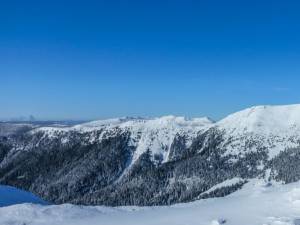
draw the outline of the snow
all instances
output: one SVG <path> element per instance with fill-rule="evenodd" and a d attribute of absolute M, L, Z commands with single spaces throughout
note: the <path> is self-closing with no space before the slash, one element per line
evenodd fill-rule
<path fill-rule="evenodd" d="M 161 157 L 162 162 L 166 162 L 168 159 L 169 152 L 174 139 L 177 134 L 187 137 L 187 147 L 192 143 L 192 139 L 196 137 L 197 133 L 202 130 L 202 131 L 207 129 L 213 124 L 210 120 L 206 118 L 199 118 L 190 120 L 183 117 L 165 116 L 166 117 L 156 118 L 151 120 L 135 121 L 129 121 L 119 126 L 122 128 L 127 129 L 131 132 L 133 140 L 137 140 L 136 146 L 136 150 L 133 156 L 133 162 L 137 160 L 140 156 L 142 154 L 148 150 L 150 150 L 153 156 L 157 155 Z"/>
<path fill-rule="evenodd" d="M 235 133 L 253 132 L 263 134 L 278 134 L 284 131 L 291 133 L 291 129 L 298 128 L 299 132 L 300 124 L 300 104 L 298 105 L 274 106 L 258 106 L 246 109 L 242 111 L 233 114 L 220 121 L 218 125 L 227 129 Z"/>
<path fill-rule="evenodd" d="M 226 197 L 201 200 L 190 203 L 179 204 L 171 206 L 149 207 L 119 207 L 115 208 L 100 206 L 90 207 L 92 206 L 55 205 L 21 204 L 0 208 L 0 225 L 18 225 L 22 224 L 39 225 L 84 225 L 88 224 L 99 225 L 160 225 L 218 225 L 222 224 L 235 225 L 292 225 L 299 224 L 300 208 L 300 182 L 285 185 L 277 184 L 269 186 L 263 180 L 253 179 L 248 182 L 242 189 Z"/>
<path fill-rule="evenodd" d="M 202 118 L 188 119 L 184 117 L 168 116 L 150 119 L 125 117 L 112 119 L 95 121 L 65 128 L 61 127 L 41 127 L 31 132 L 43 131 L 46 137 L 52 138 L 71 131 L 83 133 L 89 133 L 87 143 L 92 143 L 116 134 L 118 132 L 125 132 L 129 131 L 131 134 L 131 145 L 136 148 L 133 155 L 132 164 L 145 152 L 150 150 L 154 161 L 158 163 L 168 162 L 169 158 L 170 148 L 176 135 L 180 135 L 186 137 L 186 147 L 190 146 L 192 142 L 199 132 L 204 132 L 213 127 L 221 131 L 224 140 L 219 149 L 225 149 L 225 154 L 237 155 L 242 156 L 250 152 L 257 152 L 259 147 L 267 149 L 269 158 L 272 159 L 280 153 L 288 148 L 300 147 L 300 104 L 296 105 L 273 106 L 260 106 L 252 107 L 230 115 L 216 123 L 206 117 Z M 96 131 L 101 131 L 101 135 L 96 137 Z M 67 143 L 68 139 L 64 138 L 62 143 Z"/>
<path fill-rule="evenodd" d="M 208 190 L 202 193 L 201 194 L 201 195 L 210 193 L 214 191 L 223 187 L 227 187 L 232 186 L 236 184 L 242 183 L 245 180 L 240 178 L 234 177 L 236 178 L 229 179 L 222 182 L 214 186 Z"/>
<path fill-rule="evenodd" d="M 131 144 L 136 149 L 134 153 L 131 165 L 146 151 L 150 150 L 153 161 L 162 162 L 168 161 L 170 149 L 176 135 L 186 136 L 186 143 L 187 147 L 191 144 L 193 139 L 197 136 L 198 132 L 207 130 L 215 123 L 206 117 L 200 118 L 188 119 L 184 117 L 167 116 L 151 119 L 135 118 L 119 118 L 95 121 L 65 128 L 59 127 L 43 127 L 32 131 L 33 133 L 40 131 L 44 133 L 44 137 L 52 138 L 71 131 L 76 131 L 82 133 L 90 132 L 89 141 L 91 143 L 106 138 L 119 132 L 125 132 L 129 131 L 131 135 Z M 101 131 L 100 137 L 96 138 L 93 132 Z M 68 141 L 65 136 L 61 143 L 67 143 Z"/>
<path fill-rule="evenodd" d="M 123 118 L 115 118 L 103 120 L 99 120 L 86 123 L 77 125 L 73 127 L 76 130 L 80 130 L 86 132 L 91 131 L 96 129 L 96 130 L 102 127 L 109 126 L 113 126 L 120 125 L 120 124 L 125 122 L 130 121 L 130 119 L 134 120 L 138 120 L 134 118 L 129 118 L 125 117 Z"/>
<path fill-rule="evenodd" d="M 299 146 L 300 136 L 300 104 L 296 105 L 276 106 L 258 106 L 250 108 L 244 110 L 230 115 L 216 124 L 217 127 L 224 133 L 225 141 L 223 146 L 227 149 L 227 154 L 235 154 L 244 153 L 252 151 L 257 151 L 257 147 L 265 147 L 269 149 L 269 158 L 271 159 L 287 148 L 294 148 Z"/>
<path fill-rule="evenodd" d="M 5 206 L 0 208 L 0 224 L 6 225 L 35 224 L 54 225 L 81 225 L 85 224 L 102 225 L 141 225 L 218 225 L 222 224 L 239 225 L 295 225 L 300 224 L 300 182 L 284 185 L 277 183 L 271 185 L 263 180 L 253 179 L 244 185 L 242 189 L 226 197 L 209 199 L 170 206 L 150 207 L 119 207 L 115 208 L 100 206 L 76 206 L 68 204 L 62 205 L 40 205 L 45 203 L 30 193 L 19 191 L 10 187 L 0 186 L 0 206 Z M 70 131 L 85 132 L 91 132 L 90 142 L 100 141 L 96 138 L 104 138 L 115 132 L 131 132 L 131 144 L 136 147 L 133 156 L 132 164 L 147 150 L 151 150 L 152 156 L 159 155 L 163 163 L 168 160 L 170 147 L 176 135 L 186 136 L 188 147 L 199 132 L 203 132 L 214 127 L 224 133 L 224 141 L 222 145 L 228 154 L 240 155 L 252 151 L 257 151 L 259 147 L 266 147 L 269 151 L 269 157 L 272 158 L 287 148 L 298 147 L 300 142 L 300 105 L 290 105 L 288 106 L 257 106 L 235 113 L 216 123 L 207 118 L 189 119 L 182 117 L 169 116 L 151 119 L 133 118 L 121 118 L 97 121 L 82 124 L 71 127 L 45 127 L 36 129 L 32 132 L 42 131 L 50 138 Z M 233 178 L 216 185 L 206 192 L 211 192 L 219 188 L 233 185 L 245 181 L 240 178 Z M 68 143 L 68 135 L 61 139 L 63 143 Z M 95 131 L 101 131 L 100 137 L 93 136 Z M 181 181 L 187 183 L 192 183 L 193 179 Z M 260 163 L 257 168 L 263 169 L 264 164 Z M 270 175 L 268 170 L 265 178 Z"/>
<path fill-rule="evenodd" d="M 131 134 L 132 146 L 137 147 L 133 155 L 132 161 L 129 167 L 144 153 L 149 150 L 150 150 L 153 161 L 159 161 L 160 159 L 162 163 L 168 161 L 168 158 L 171 146 L 176 135 L 186 136 L 187 140 L 187 147 L 192 143 L 192 139 L 196 137 L 196 136 L 199 131 L 208 129 L 212 125 L 212 121 L 206 118 L 187 119 L 183 117 L 167 116 L 146 120 L 144 119 L 128 120 L 121 123 L 114 124 L 110 124 L 110 130 L 114 126 L 120 127 L 122 131 L 130 131 Z M 158 156 L 158 160 L 155 159 L 155 156 Z M 85 129 L 85 124 L 81 126 Z"/>

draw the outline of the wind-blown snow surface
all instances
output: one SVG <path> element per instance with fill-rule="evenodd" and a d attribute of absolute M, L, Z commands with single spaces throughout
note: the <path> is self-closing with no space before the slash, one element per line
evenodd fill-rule
<path fill-rule="evenodd" d="M 32 204 L 23 204 L 0 208 L 0 225 L 17 225 L 21 224 L 40 225 L 84 225 L 88 224 L 95 225 L 166 225 L 218 225 L 222 224 L 235 225 L 295 225 L 299 224 L 300 212 L 300 182 L 285 185 L 277 184 L 269 185 L 261 180 L 254 179 L 245 185 L 243 189 L 223 198 L 217 198 L 197 201 L 192 203 L 180 204 L 167 207 L 120 207 L 116 208 L 104 207 L 83 207 L 71 205 L 60 205 L 44 206 Z"/>

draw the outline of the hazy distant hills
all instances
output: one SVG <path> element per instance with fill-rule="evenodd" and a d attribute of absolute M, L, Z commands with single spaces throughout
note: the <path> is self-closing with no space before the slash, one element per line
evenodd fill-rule
<path fill-rule="evenodd" d="M 7 121 L 3 120 L 4 121 L 0 121 L 0 136 L 9 136 L 18 133 L 20 133 L 31 130 L 35 128 L 44 127 L 68 127 L 76 125 L 84 122 L 86 121 L 71 121 L 73 120 L 67 121 L 32 121 L 26 120 L 22 121 L 18 120 L 11 120 Z"/>
<path fill-rule="evenodd" d="M 0 123 L 0 183 L 15 186 L 32 192 L 50 202 L 61 203 L 120 205 L 160 205 L 191 201 L 196 199 L 227 195 L 242 187 L 250 178 L 263 178 L 287 183 L 300 180 L 300 148 L 300 105 L 290 105 L 286 106 L 262 106 L 254 107 L 232 114 L 220 121 L 214 122 L 207 118 L 188 119 L 181 117 L 169 116 L 151 119 L 135 118 L 121 118 L 90 122 L 77 125 L 41 124 L 32 123 L 26 124 Z"/>

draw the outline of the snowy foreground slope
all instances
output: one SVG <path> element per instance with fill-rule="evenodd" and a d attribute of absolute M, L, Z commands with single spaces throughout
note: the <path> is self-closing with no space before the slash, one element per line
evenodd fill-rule
<path fill-rule="evenodd" d="M 285 185 L 279 184 L 268 185 L 262 180 L 252 179 L 240 190 L 226 197 L 195 201 L 191 203 L 179 204 L 171 206 L 145 207 L 120 207 L 116 208 L 95 206 L 96 207 L 81 207 L 68 204 L 62 205 L 58 205 L 44 206 L 32 204 L 23 204 L 0 208 L 0 225 L 18 225 L 22 224 L 33 225 L 135 225 L 216 225 L 224 224 L 233 225 L 300 225 L 300 182 Z"/>

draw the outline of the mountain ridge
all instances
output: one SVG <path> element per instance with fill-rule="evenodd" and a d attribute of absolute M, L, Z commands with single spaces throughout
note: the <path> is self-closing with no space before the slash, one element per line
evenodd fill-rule
<path fill-rule="evenodd" d="M 96 121 L 68 127 L 41 127 L 13 135 L 1 137 L 0 142 L 0 183 L 15 186 L 32 192 L 50 202 L 61 203 L 118 205 L 162 205 L 196 200 L 201 196 L 207 198 L 227 195 L 242 187 L 248 179 L 261 178 L 287 183 L 299 180 L 297 161 L 299 156 L 300 136 L 299 122 L 300 105 L 288 106 L 261 106 L 249 108 L 230 115 L 222 120 L 214 122 L 206 118 L 188 119 L 182 117 L 168 116 L 154 119 L 128 118 Z M 217 185 L 226 182 L 226 180 L 239 180 L 243 181 L 208 192 L 212 188 Z M 282 164 L 287 160 L 291 164 Z M 276 124 L 279 128 L 273 128 Z M 294 171 L 290 172 L 292 166 Z"/>

